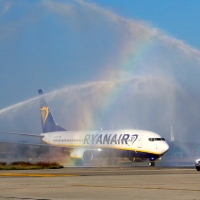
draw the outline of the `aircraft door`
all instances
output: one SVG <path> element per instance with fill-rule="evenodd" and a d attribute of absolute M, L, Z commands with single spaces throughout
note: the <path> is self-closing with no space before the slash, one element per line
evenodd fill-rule
<path fill-rule="evenodd" d="M 137 144 L 138 144 L 138 148 L 142 148 L 142 139 L 143 135 L 139 136 Z"/>

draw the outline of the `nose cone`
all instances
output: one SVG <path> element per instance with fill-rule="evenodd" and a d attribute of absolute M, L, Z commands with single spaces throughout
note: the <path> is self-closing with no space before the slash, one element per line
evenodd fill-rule
<path fill-rule="evenodd" d="M 169 149 L 169 145 L 165 142 L 163 142 L 161 146 L 162 153 L 165 154 Z"/>

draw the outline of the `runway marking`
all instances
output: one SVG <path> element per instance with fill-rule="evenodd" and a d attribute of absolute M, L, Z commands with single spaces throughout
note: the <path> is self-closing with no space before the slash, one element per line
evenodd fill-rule
<path fill-rule="evenodd" d="M 27 199 L 32 200 L 40 200 L 37 198 L 38 199 L 34 198 L 28 198 L 30 197 L 24 198 L 16 197 L 10 196 L 12 197 L 6 196 L 0 196 L 0 200 L 1 198 L 6 199 L 24 199 L 29 200 Z M 42 200 L 51 200 L 49 199 L 45 199 L 47 198 L 43 199 L 45 198 L 41 199 Z"/>
<path fill-rule="evenodd" d="M 155 188 L 146 187 L 142 187 L 126 186 L 106 186 L 98 185 L 100 186 L 96 185 L 97 186 L 93 185 L 82 185 L 76 184 L 78 185 L 70 185 L 73 187 L 80 187 L 95 188 L 105 188 L 116 189 L 114 188 L 121 189 L 139 189 L 154 190 L 163 190 L 180 191 L 184 190 L 182 191 L 198 192 L 200 192 L 200 188 L 199 190 L 182 188 L 183 189 L 175 188 L 163 188 L 159 187 Z"/>
<path fill-rule="evenodd" d="M 151 190 L 160 190 L 175 191 L 179 191 L 196 192 L 200 192 L 200 189 L 195 189 L 177 188 L 164 188 L 164 184 L 163 187 L 145 187 L 147 186 L 142 187 L 128 186 L 123 186 L 105 185 L 106 186 L 100 185 L 91 185 L 73 184 L 68 184 L 70 185 L 60 186 L 54 186 L 50 185 L 45 187 L 43 186 L 38 187 L 34 187 L 34 189 L 43 189 L 47 188 L 50 189 L 55 189 L 60 188 L 58 189 L 65 188 L 76 187 L 91 188 L 114 189 L 137 189 L 144 190 L 142 189 Z M 15 188 L 11 187 L 13 188 L 0 188 L 0 192 L 2 189 L 3 191 L 8 190 L 27 190 L 27 188 Z"/>
<path fill-rule="evenodd" d="M 0 174 L 0 176 L 16 177 L 70 177 L 75 176 L 79 176 L 81 175 L 75 174 L 32 174 L 26 173 L 28 174 L 13 173 L 2 173 L 4 174 Z"/>

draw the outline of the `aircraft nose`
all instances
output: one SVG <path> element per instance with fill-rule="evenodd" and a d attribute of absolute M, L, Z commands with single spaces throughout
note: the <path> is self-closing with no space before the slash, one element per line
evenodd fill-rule
<path fill-rule="evenodd" d="M 165 153 L 169 150 L 169 146 L 166 142 L 162 144 L 162 148 L 164 154 Z"/>

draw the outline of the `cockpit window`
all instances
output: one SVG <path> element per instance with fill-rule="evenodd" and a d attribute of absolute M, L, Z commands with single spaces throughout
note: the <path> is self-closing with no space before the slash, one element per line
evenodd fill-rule
<path fill-rule="evenodd" d="M 165 139 L 163 138 L 149 138 L 149 141 L 153 141 L 151 142 L 156 141 L 165 141 Z"/>

